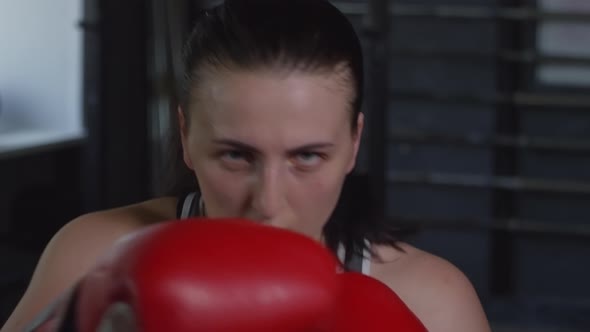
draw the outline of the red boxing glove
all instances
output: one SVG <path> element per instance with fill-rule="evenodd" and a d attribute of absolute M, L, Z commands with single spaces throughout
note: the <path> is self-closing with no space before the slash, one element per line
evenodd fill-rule
<path fill-rule="evenodd" d="M 341 289 L 339 297 L 337 315 L 333 332 L 427 332 L 426 328 L 404 303 L 388 286 L 373 278 L 354 272 L 346 272 L 339 275 L 339 282 Z"/>
<path fill-rule="evenodd" d="M 305 332 L 422 332 L 426 329 L 403 303 L 387 286 L 372 278 L 356 273 L 337 273 L 341 266 L 333 254 L 318 243 L 300 234 L 243 220 L 217 220 L 196 219 L 188 221 L 173 221 L 152 226 L 127 237 L 87 275 L 30 332 L 94 332 L 98 331 L 123 332 L 139 331 L 144 332 L 223 332 L 227 331 L 244 332 L 290 331 Z"/>
<path fill-rule="evenodd" d="M 77 291 L 77 330 L 81 332 L 95 332 L 101 324 L 119 324 L 135 326 L 134 330 L 146 332 L 170 332 L 199 331 L 209 332 L 312 331 L 324 330 L 329 323 L 338 289 L 337 277 L 338 260 L 317 242 L 296 233 L 243 220 L 200 220 L 176 221 L 153 226 L 129 237 L 79 283 Z"/>

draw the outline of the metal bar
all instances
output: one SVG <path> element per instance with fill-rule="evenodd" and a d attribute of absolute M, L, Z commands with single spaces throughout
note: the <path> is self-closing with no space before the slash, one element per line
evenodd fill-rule
<path fill-rule="evenodd" d="M 391 14 L 395 16 L 456 19 L 465 19 L 480 20 L 484 19 L 491 20 L 506 20 L 519 21 L 532 20 L 555 21 L 580 22 L 590 22 L 590 13 L 568 12 L 559 12 L 540 10 L 534 7 L 520 6 L 500 7 L 502 8 L 471 5 L 437 5 L 433 6 L 425 5 L 416 5 L 402 4 L 392 6 L 391 10 Z"/>
<path fill-rule="evenodd" d="M 81 181 L 83 189 L 82 194 L 82 208 L 83 212 L 95 211 L 103 208 L 105 185 L 105 170 L 102 166 L 105 155 L 104 143 L 100 138 L 101 133 L 105 130 L 103 106 L 104 102 L 101 97 L 104 89 L 102 66 L 104 54 L 103 50 L 104 44 L 102 34 L 101 22 L 104 18 L 100 8 L 100 0 L 85 0 L 83 10 L 83 21 L 96 23 L 92 29 L 82 28 L 83 39 L 83 98 L 83 121 L 87 136 L 81 162 Z"/>
<path fill-rule="evenodd" d="M 506 231 L 512 233 L 537 234 L 590 237 L 590 224 L 579 221 L 559 222 L 552 222 L 512 218 L 506 219 L 486 219 L 482 218 L 478 219 L 436 218 L 416 216 L 389 216 L 388 218 L 392 224 L 399 226 L 400 228 L 411 227 L 415 228 L 417 226 L 424 229 L 441 229 L 448 230 L 450 229 L 488 231 L 493 230 L 500 231 Z"/>
<path fill-rule="evenodd" d="M 479 147 L 487 148 L 490 147 L 508 147 L 521 149 L 547 151 L 564 153 L 588 155 L 590 152 L 590 140 L 586 141 L 582 140 L 571 140 L 543 137 L 533 137 L 521 136 L 475 134 L 462 136 L 442 133 L 428 132 L 417 130 L 395 129 L 390 131 L 389 140 L 397 142 L 423 144 L 427 144 L 431 143 L 456 146 Z"/>
<path fill-rule="evenodd" d="M 590 66 L 590 57 L 560 56 L 543 55 L 534 50 L 514 51 L 516 50 L 504 49 L 493 52 L 467 51 L 438 50 L 436 49 L 406 49 L 396 48 L 391 51 L 391 56 L 395 58 L 430 59 L 437 59 L 456 62 L 475 61 L 484 62 L 493 61 L 497 59 L 508 62 L 518 62 L 530 64 L 555 65 L 580 66 Z"/>
<path fill-rule="evenodd" d="M 386 181 L 387 167 L 386 152 L 387 148 L 386 143 L 387 112 L 389 100 L 389 72 L 388 68 L 389 64 L 389 18 L 387 11 L 389 0 L 368 0 L 364 23 L 365 43 L 366 48 L 365 53 L 367 64 L 367 72 L 368 82 L 366 105 L 368 120 L 368 138 L 369 153 L 368 158 L 369 180 L 375 218 L 383 218 L 385 214 L 387 191 Z"/>
<path fill-rule="evenodd" d="M 167 49 L 168 69 L 171 79 L 171 87 L 174 94 L 172 100 L 172 110 L 176 110 L 179 94 L 179 83 L 182 80 L 184 71 L 181 53 L 184 41 L 191 29 L 190 25 L 192 13 L 191 10 L 195 2 L 180 0 L 169 1 L 163 6 L 165 12 L 161 13 L 165 20 Z"/>
<path fill-rule="evenodd" d="M 562 12 L 542 10 L 532 7 L 525 6 L 519 7 L 520 6 L 501 7 L 501 8 L 477 5 L 430 5 L 408 4 L 393 4 L 388 8 L 389 15 L 397 17 L 414 18 L 428 18 L 456 20 L 500 20 L 523 21 L 544 21 L 578 23 L 590 23 L 590 13 L 578 12 Z M 367 11 L 367 5 L 362 3 L 333 2 L 337 7 L 346 14 L 352 16 L 363 16 Z"/>
<path fill-rule="evenodd" d="M 518 178 L 520 157 L 516 148 L 508 146 L 496 146 L 493 150 L 493 177 L 498 185 L 494 187 L 491 198 L 492 218 L 497 220 L 518 218 L 520 209 L 514 188 L 518 187 L 536 190 L 556 190 L 545 183 L 528 181 L 523 184 L 519 183 L 522 179 Z M 501 295 L 512 295 L 516 289 L 515 275 L 519 269 L 515 269 L 514 253 L 515 241 L 511 233 L 503 229 L 498 229 L 491 232 L 490 287 L 492 294 Z M 508 49 L 520 52 L 531 48 L 532 34 L 537 30 L 531 29 L 531 24 L 537 21 L 517 18 L 496 22 L 496 51 Z M 500 94 L 513 95 L 517 92 L 527 88 L 531 73 L 531 67 L 526 63 L 507 61 L 503 58 L 496 58 L 496 89 Z M 519 106 L 515 99 L 508 102 L 495 104 L 495 135 L 519 136 L 521 131 L 521 119 Z M 512 7 L 525 8 L 528 0 L 498 0 L 498 12 Z M 529 11 L 532 15 L 538 11 Z"/>
<path fill-rule="evenodd" d="M 124 1 L 112 0 L 100 1 L 101 25 L 100 33 L 101 39 L 101 107 L 101 131 L 95 135 L 101 143 L 103 160 L 99 160 L 99 164 L 104 173 L 101 184 L 104 189 L 102 199 L 102 209 L 124 205 L 150 198 L 150 179 L 149 166 L 147 101 L 149 95 L 147 70 L 148 66 L 147 49 L 148 31 L 150 23 L 148 15 L 149 3 L 141 0 Z"/>
<path fill-rule="evenodd" d="M 489 176 L 473 174 L 460 174 L 429 172 L 411 172 L 391 171 L 388 175 L 388 182 L 400 185 L 425 185 L 436 186 L 459 187 L 481 189 L 491 189 L 502 190 L 510 192 L 537 192 L 557 194 L 582 195 L 590 195 L 590 183 L 586 182 L 529 178 L 517 176 Z"/>
<path fill-rule="evenodd" d="M 503 92 L 476 95 L 478 94 L 447 94 L 433 91 L 407 92 L 409 91 L 392 90 L 390 96 L 392 100 L 415 101 L 430 101 L 442 103 L 477 104 L 478 105 L 493 105 L 510 103 L 518 106 L 539 107 L 537 108 L 552 107 L 558 107 L 560 112 L 565 108 L 575 109 L 581 111 L 590 111 L 590 97 L 582 94 L 566 93 L 546 93 L 516 92 Z"/>

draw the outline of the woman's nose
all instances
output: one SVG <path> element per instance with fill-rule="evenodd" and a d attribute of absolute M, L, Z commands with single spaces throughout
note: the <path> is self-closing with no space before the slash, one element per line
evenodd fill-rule
<path fill-rule="evenodd" d="M 283 192 L 282 188 L 284 179 L 281 175 L 281 170 L 277 167 L 268 167 L 261 170 L 255 181 L 254 187 L 252 207 L 253 207 L 255 218 L 261 221 L 270 221 L 278 216 L 282 207 L 283 197 Z"/>

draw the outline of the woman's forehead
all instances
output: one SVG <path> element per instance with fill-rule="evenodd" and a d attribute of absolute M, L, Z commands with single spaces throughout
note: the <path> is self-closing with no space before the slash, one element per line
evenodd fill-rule
<path fill-rule="evenodd" d="M 222 75 L 207 79 L 205 83 L 200 85 L 198 104 L 195 117 L 199 123 L 209 125 L 219 130 L 227 129 L 248 131 L 253 130 L 267 130 L 280 129 L 284 130 L 290 127 L 313 130 L 318 127 L 328 131 L 331 126 L 346 125 L 350 118 L 351 107 L 350 102 L 351 90 L 344 87 L 341 77 L 325 74 L 294 73 L 287 75 L 274 75 L 270 73 L 254 73 L 244 72 Z"/>
<path fill-rule="evenodd" d="M 198 99 L 204 102 L 225 104 L 250 102 L 259 103 L 268 100 L 273 101 L 272 97 L 296 99 L 304 102 L 319 98 L 337 102 L 352 97 L 352 87 L 341 71 L 322 71 L 314 72 L 270 70 L 262 70 L 244 71 L 237 70 L 235 71 L 215 71 L 203 76 L 203 79 L 196 92 Z"/>

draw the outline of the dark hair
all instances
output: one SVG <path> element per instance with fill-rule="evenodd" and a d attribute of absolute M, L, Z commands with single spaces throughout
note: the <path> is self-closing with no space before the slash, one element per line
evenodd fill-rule
<path fill-rule="evenodd" d="M 332 71 L 338 66 L 344 64 L 355 94 L 352 101 L 351 123 L 354 129 L 363 98 L 363 63 L 361 45 L 352 25 L 342 13 L 327 1 L 305 0 L 278 1 L 274 0 L 227 0 L 223 4 L 202 12 L 196 22 L 185 46 L 183 57 L 185 73 L 180 99 L 185 109 L 189 106 L 191 95 L 199 81 L 199 71 L 204 68 L 219 69 L 241 69 L 250 70 L 271 68 L 310 71 Z"/>
<path fill-rule="evenodd" d="M 221 4 L 201 12 L 196 21 L 183 51 L 184 75 L 179 98 L 186 117 L 190 116 L 189 111 L 194 91 L 200 80 L 200 74 L 204 69 L 249 70 L 263 69 L 298 70 L 313 72 L 324 71 L 332 72 L 336 69 L 345 68 L 343 79 L 353 90 L 351 105 L 351 130 L 356 130 L 357 118 L 362 106 L 364 83 L 363 61 L 361 43 L 350 21 L 335 7 L 325 0 L 226 0 Z M 395 245 L 397 238 L 395 231 L 389 231 L 386 223 L 371 216 L 370 200 L 361 200 L 369 193 L 358 186 L 361 182 L 349 176 L 345 182 L 339 203 L 323 231 L 328 245 L 333 251 L 341 244 L 345 245 L 347 257 L 354 252 L 360 253 L 367 248 L 364 239 L 377 243 L 388 243 Z M 172 193 L 178 195 L 185 191 L 194 191 L 198 185 L 182 161 L 182 152 L 177 134 L 174 138 L 177 166 L 175 170 L 176 181 Z"/>

